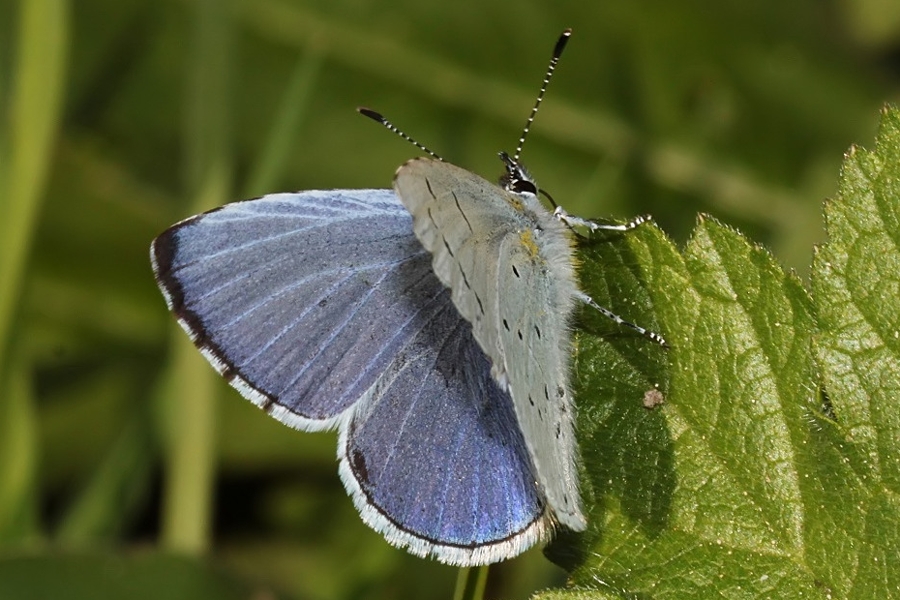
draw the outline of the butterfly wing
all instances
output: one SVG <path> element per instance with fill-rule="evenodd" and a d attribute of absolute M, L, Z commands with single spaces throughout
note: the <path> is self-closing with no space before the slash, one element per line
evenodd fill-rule
<path fill-rule="evenodd" d="M 569 358 L 571 354 L 568 318 L 572 310 L 571 290 L 565 272 L 566 263 L 555 269 L 542 253 L 536 253 L 516 235 L 505 237 L 499 249 L 497 290 L 508 299 L 503 305 L 499 328 L 500 342 L 508 359 L 506 369 L 520 424 L 528 439 L 538 474 L 549 504 L 554 510 L 557 520 L 572 530 L 585 530 L 586 521 L 582 511 L 576 462 L 577 448 L 574 430 L 574 410 L 568 380 Z M 548 233 L 546 229 L 535 234 L 538 248 L 555 242 L 539 240 Z M 564 242 L 566 238 L 553 237 Z"/>
<path fill-rule="evenodd" d="M 503 369 L 505 364 L 496 326 L 495 318 L 499 310 L 495 293 L 489 293 L 485 283 L 497 281 L 496 262 L 485 257 L 495 257 L 500 240 L 509 230 L 509 223 L 515 208 L 505 205 L 506 200 L 512 197 L 487 181 L 451 164 L 420 157 L 407 162 L 396 173 L 394 185 L 398 195 L 413 217 L 414 232 L 422 244 L 432 255 L 432 266 L 437 277 L 451 290 L 453 301 L 460 313 L 472 324 L 475 337 L 493 362 L 495 369 Z M 502 379 L 502 372 L 496 372 L 498 379 Z"/>
<path fill-rule="evenodd" d="M 395 177 L 395 190 L 412 215 L 416 235 L 433 256 L 433 267 L 438 278 L 451 288 L 454 305 L 473 326 L 473 334 L 492 362 L 492 373 L 512 394 L 516 415 L 549 505 L 560 522 L 577 531 L 586 528 L 578 488 L 572 402 L 569 389 L 568 370 L 570 335 L 567 327 L 577 290 L 566 228 L 533 198 L 511 194 L 476 175 L 449 164 L 429 159 L 414 159 L 399 169 Z"/>
<path fill-rule="evenodd" d="M 237 390 L 286 424 L 308 430 L 339 426 L 340 477 L 366 523 L 383 533 L 392 544 L 457 565 L 484 564 L 512 557 L 534 544 L 548 531 L 545 503 L 537 487 L 526 447 L 513 415 L 512 400 L 491 378 L 489 362 L 473 338 L 470 325 L 455 311 L 448 291 L 431 272 L 431 258 L 412 233 L 410 215 L 390 189 L 273 194 L 256 200 L 234 203 L 176 224 L 155 240 L 150 251 L 156 277 L 172 312 L 211 363 Z"/>
<path fill-rule="evenodd" d="M 392 543 L 420 556 L 433 555 L 445 563 L 463 566 L 486 564 L 514 557 L 544 537 L 549 530 L 545 503 L 535 481 L 528 452 L 516 421 L 511 399 L 490 376 L 488 360 L 472 338 L 470 325 L 463 320 L 450 302 L 449 293 L 424 308 L 432 318 L 405 350 L 399 362 L 377 382 L 371 400 L 360 406 L 340 436 L 341 475 L 364 520 Z"/>

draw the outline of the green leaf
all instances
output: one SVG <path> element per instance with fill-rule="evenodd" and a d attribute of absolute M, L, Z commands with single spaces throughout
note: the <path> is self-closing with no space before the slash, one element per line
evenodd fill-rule
<path fill-rule="evenodd" d="M 896 409 L 900 390 L 900 203 L 900 112 L 885 108 L 874 153 L 854 147 L 845 156 L 838 197 L 826 205 L 825 216 L 828 241 L 815 255 L 813 267 L 813 290 L 816 296 L 820 331 L 815 339 L 816 357 L 833 414 L 834 459 L 843 465 L 842 490 L 830 489 L 823 513 L 827 520 L 812 549 L 824 560 L 845 562 L 835 566 L 836 588 L 845 597 L 884 597 L 900 591 L 900 573 L 894 564 L 900 548 L 900 504 L 896 495 L 900 488 L 900 412 Z"/>
<path fill-rule="evenodd" d="M 162 521 L 162 540 L 165 548 L 199 555 L 211 545 L 213 488 L 215 477 L 215 394 L 217 389 L 213 373 L 181 335 L 173 342 L 171 362 L 163 380 L 161 402 L 165 416 L 165 436 L 168 442 L 164 505 Z M 186 100 L 185 148 L 188 186 L 192 195 L 192 212 L 199 212 L 227 202 L 231 196 L 232 177 L 229 103 L 220 99 L 229 95 L 229 76 L 234 64 L 230 59 L 233 19 L 231 2 L 200 0 L 194 4 L 195 27 L 191 67 Z M 173 390 L 189 390 L 194 391 L 180 399 Z M 177 397 L 179 409 L 172 406 Z"/>
<path fill-rule="evenodd" d="M 622 316 L 664 334 L 672 348 L 664 350 L 584 309 L 574 368 L 590 530 L 573 541 L 569 535 L 548 550 L 552 559 L 572 569 L 573 593 L 557 591 L 546 598 L 582 597 L 586 592 L 609 598 L 654 597 L 861 598 L 888 597 L 900 591 L 900 572 L 894 566 L 900 547 L 898 502 L 900 417 L 892 401 L 900 395 L 900 254 L 900 113 L 886 110 L 875 152 L 851 150 L 844 165 L 839 198 L 826 207 L 829 241 L 815 256 L 812 296 L 795 274 L 785 272 L 768 252 L 710 217 L 701 217 L 683 253 L 654 227 L 581 244 L 583 286 L 590 295 Z M 649 411 L 643 404 L 648 393 L 665 401 Z"/>

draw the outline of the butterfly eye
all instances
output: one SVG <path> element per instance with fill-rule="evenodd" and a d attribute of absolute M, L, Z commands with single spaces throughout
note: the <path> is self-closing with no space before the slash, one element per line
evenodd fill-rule
<path fill-rule="evenodd" d="M 526 180 L 518 180 L 510 182 L 509 190 L 515 193 L 521 194 L 524 193 L 529 193 L 533 195 L 537 195 L 537 189 L 534 183 L 530 181 Z"/>

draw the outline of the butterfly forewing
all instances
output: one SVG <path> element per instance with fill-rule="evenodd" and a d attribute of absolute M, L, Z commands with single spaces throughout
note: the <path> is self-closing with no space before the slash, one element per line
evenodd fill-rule
<path fill-rule="evenodd" d="M 157 279 L 178 319 L 210 361 L 241 393 L 297 428 L 318 429 L 335 426 L 337 417 L 355 403 L 394 359 L 395 352 L 415 330 L 417 304 L 442 292 L 430 272 L 426 254 L 410 233 L 409 219 L 390 190 L 359 190 L 352 192 L 306 192 L 298 194 L 274 194 L 255 200 L 234 203 L 176 224 L 156 239 L 151 250 Z"/>
<path fill-rule="evenodd" d="M 503 191 L 476 175 L 450 164 L 425 158 L 410 160 L 395 175 L 395 188 L 401 200 L 413 216 L 414 230 L 422 245 L 432 254 L 434 273 L 451 290 L 454 303 L 462 316 L 472 324 L 475 337 L 491 359 L 498 378 L 502 380 L 504 366 L 495 318 L 499 311 L 496 294 L 488 294 L 488 282 L 497 281 L 496 253 L 499 242 L 508 230 L 512 209 L 501 206 Z"/>

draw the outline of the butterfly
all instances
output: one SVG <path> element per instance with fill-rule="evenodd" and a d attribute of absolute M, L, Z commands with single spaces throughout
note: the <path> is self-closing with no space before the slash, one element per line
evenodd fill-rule
<path fill-rule="evenodd" d="M 395 174 L 394 189 L 334 190 L 276 194 L 224 206 L 173 225 L 151 243 L 151 261 L 157 282 L 178 322 L 217 371 L 245 397 L 283 423 L 304 431 L 337 429 L 339 474 L 363 521 L 396 546 L 457 566 L 481 565 L 509 559 L 548 537 L 559 524 L 579 532 L 587 527 L 579 490 L 573 404 L 569 387 L 570 321 L 577 302 L 594 303 L 577 288 L 571 226 L 625 231 L 647 221 L 642 217 L 627 225 L 598 225 L 543 207 L 537 186 L 518 161 L 527 126 L 514 157 L 501 154 L 507 169 L 500 186 L 433 156 L 408 161 Z M 531 120 L 570 32 L 566 31 L 558 42 Z M 397 131 L 377 112 L 360 111 Z M 597 309 L 652 338 L 658 336 Z"/>

